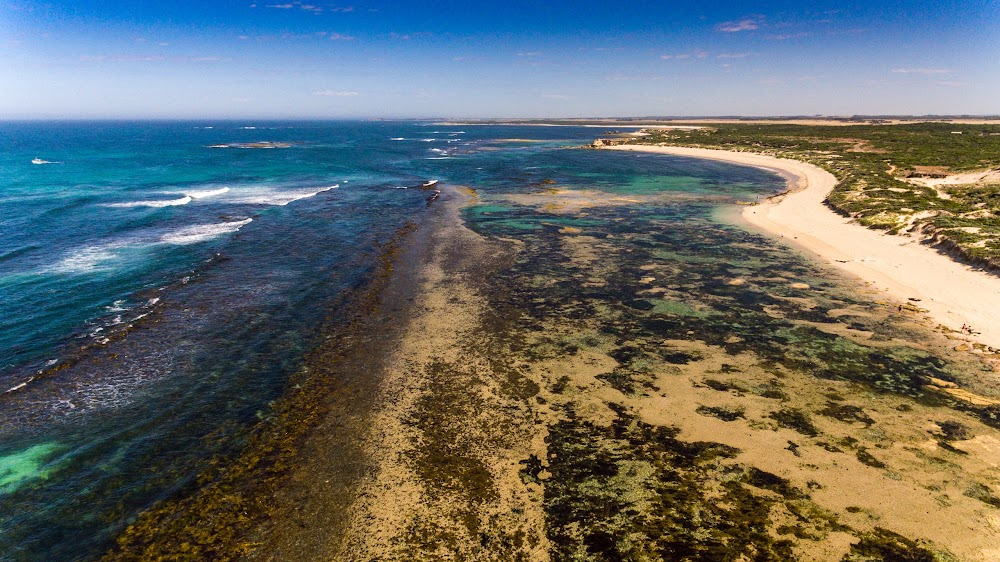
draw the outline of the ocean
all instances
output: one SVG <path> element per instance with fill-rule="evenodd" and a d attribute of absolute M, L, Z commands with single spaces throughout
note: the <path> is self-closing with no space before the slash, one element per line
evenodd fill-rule
<path fill-rule="evenodd" d="M 715 249 L 709 260 L 725 262 L 719 240 L 699 239 L 699 233 L 719 232 L 719 216 L 742 202 L 783 189 L 783 179 L 766 171 L 692 159 L 578 149 L 603 131 L 595 128 L 438 124 L 418 121 L 296 122 L 0 122 L 0 560 L 84 560 L 98 558 L 138 513 L 192 485 L 210 462 L 236 454 L 322 335 L 319 326 L 334 318 L 374 270 L 381 247 L 406 225 L 420 225 L 427 217 L 427 193 L 419 187 L 429 180 L 475 188 L 482 201 L 464 212 L 466 221 L 484 235 L 532 237 L 548 229 L 569 227 L 612 233 L 631 210 L 587 218 L 545 215 L 510 202 L 553 187 L 621 198 L 661 197 L 642 218 L 663 231 L 655 240 L 667 246 L 660 257 L 690 252 L 692 243 Z M 679 301 L 654 312 L 697 317 Z"/>

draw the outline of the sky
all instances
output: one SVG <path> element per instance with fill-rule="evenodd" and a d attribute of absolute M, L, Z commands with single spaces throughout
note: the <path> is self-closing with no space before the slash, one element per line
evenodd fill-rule
<path fill-rule="evenodd" d="M 1000 114 L 1000 0 L 938 1 L 865 0 L 811 1 L 531 1 L 359 0 L 131 1 L 96 0 L 62 1 L 0 0 L 0 119 L 281 118 L 567 117 Z"/>

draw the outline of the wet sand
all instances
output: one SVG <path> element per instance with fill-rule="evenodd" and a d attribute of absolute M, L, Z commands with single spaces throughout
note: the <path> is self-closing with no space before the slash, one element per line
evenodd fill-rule
<path fill-rule="evenodd" d="M 957 339 L 976 342 L 1000 349 L 1000 276 L 959 263 L 930 247 L 921 244 L 916 237 L 888 235 L 856 224 L 830 210 L 823 202 L 837 181 L 833 175 L 811 164 L 759 154 L 681 147 L 639 146 L 617 146 L 609 149 L 640 151 L 719 160 L 775 170 L 791 176 L 789 193 L 744 209 L 743 217 L 751 224 L 806 250 L 838 268 L 856 275 L 901 304 L 912 305 L 952 332 Z M 972 326 L 974 333 L 962 332 L 962 326 Z"/>

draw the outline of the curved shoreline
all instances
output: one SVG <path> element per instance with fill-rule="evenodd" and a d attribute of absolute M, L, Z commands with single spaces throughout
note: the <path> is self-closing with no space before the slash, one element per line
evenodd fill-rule
<path fill-rule="evenodd" d="M 1000 278 L 959 263 L 910 237 L 889 235 L 856 224 L 828 208 L 823 202 L 838 180 L 831 174 L 809 163 L 759 154 L 687 147 L 622 145 L 606 149 L 647 152 L 716 160 L 772 170 L 785 176 L 789 184 L 789 191 L 743 210 L 742 217 L 752 225 L 816 255 L 837 268 L 857 276 L 885 295 L 903 303 L 911 303 L 920 308 L 935 322 L 954 332 L 959 339 L 1000 348 L 1000 325 L 997 321 L 997 313 L 1000 309 Z M 960 331 L 963 325 L 973 326 L 975 336 Z"/>

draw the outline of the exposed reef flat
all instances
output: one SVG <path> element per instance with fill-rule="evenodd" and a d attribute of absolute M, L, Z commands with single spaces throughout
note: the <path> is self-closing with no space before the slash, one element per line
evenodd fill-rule
<path fill-rule="evenodd" d="M 217 559 L 290 560 L 819 560 L 995 560 L 1000 554 L 999 414 L 992 356 L 963 353 L 916 315 L 901 315 L 873 290 L 760 235 L 711 219 L 712 204 L 660 197 L 593 197 L 589 205 L 550 185 L 516 196 L 495 195 L 463 211 L 474 192 L 445 186 L 434 205 L 433 226 L 421 225 L 386 265 L 387 281 L 351 339 L 336 340 L 302 381 L 308 396 L 328 397 L 310 417 L 276 467 L 258 487 L 229 487 L 209 520 L 239 523 L 212 553 Z M 171 537 L 147 525 L 146 545 Z M 984 399 L 981 404 L 960 399 L 946 389 L 959 389 Z M 188 520 L 194 530 L 205 527 L 203 516 Z"/>

